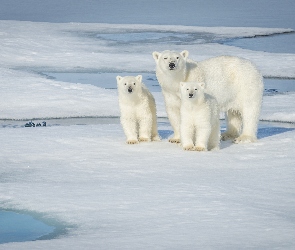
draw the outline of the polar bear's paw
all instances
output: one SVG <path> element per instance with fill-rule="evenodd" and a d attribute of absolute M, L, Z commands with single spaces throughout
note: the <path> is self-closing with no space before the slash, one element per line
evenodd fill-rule
<path fill-rule="evenodd" d="M 183 149 L 187 151 L 194 151 L 195 149 L 194 145 L 192 144 L 190 145 L 183 146 Z"/>
<path fill-rule="evenodd" d="M 211 151 L 216 151 L 220 150 L 220 147 L 218 146 L 215 147 L 207 149 Z"/>
<path fill-rule="evenodd" d="M 197 146 L 193 149 L 196 151 L 207 151 L 207 149 L 201 146 Z"/>
<path fill-rule="evenodd" d="M 127 140 L 127 142 L 126 140 L 127 144 L 138 144 L 139 143 L 138 140 Z"/>
<path fill-rule="evenodd" d="M 174 143 L 180 143 L 180 139 L 175 138 L 171 138 L 170 137 L 169 142 Z"/>
<path fill-rule="evenodd" d="M 233 142 L 237 144 L 240 143 L 247 143 L 256 142 L 257 140 L 257 138 L 253 136 L 243 135 L 242 135 L 238 137 L 233 140 Z"/>
<path fill-rule="evenodd" d="M 139 141 L 142 142 L 148 142 L 151 140 L 149 138 L 143 137 L 139 137 Z"/>
<path fill-rule="evenodd" d="M 220 138 L 222 141 L 233 140 L 237 137 L 239 136 L 237 134 L 233 134 L 228 132 L 225 132 L 221 134 Z"/>
<path fill-rule="evenodd" d="M 161 141 L 161 138 L 157 135 L 153 137 L 152 136 L 152 141 Z"/>

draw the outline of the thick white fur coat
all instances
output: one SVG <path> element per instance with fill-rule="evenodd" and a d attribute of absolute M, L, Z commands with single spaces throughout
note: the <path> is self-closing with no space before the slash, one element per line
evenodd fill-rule
<path fill-rule="evenodd" d="M 220 130 L 219 111 L 218 104 L 215 98 L 208 94 L 204 93 L 204 83 L 190 82 L 181 82 L 181 108 L 180 112 L 181 116 L 180 132 L 181 136 L 181 141 L 182 145 L 185 150 L 193 150 L 200 151 L 215 150 L 219 149 L 220 135 Z"/>
<path fill-rule="evenodd" d="M 120 119 L 123 129 L 127 139 L 127 144 L 134 144 L 140 141 L 151 141 L 160 140 L 157 129 L 156 105 L 154 98 L 150 92 L 142 82 L 142 76 L 140 75 L 136 77 L 130 76 L 124 76 L 126 77 L 117 76 L 117 82 L 119 98 L 119 105 L 121 114 Z"/>

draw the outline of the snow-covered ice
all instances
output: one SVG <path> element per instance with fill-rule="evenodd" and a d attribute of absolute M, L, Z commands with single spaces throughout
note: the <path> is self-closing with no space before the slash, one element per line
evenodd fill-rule
<path fill-rule="evenodd" d="M 146 143 L 130 146 L 125 143 L 125 136 L 119 123 L 38 127 L 34 128 L 14 127 L 0 127 L 0 208 L 35 212 L 47 219 L 57 220 L 68 228 L 67 234 L 48 240 L 1 244 L 0 249 L 249 249 L 293 249 L 295 245 L 295 154 L 295 126 L 260 125 L 257 143 L 236 145 L 229 142 L 221 142 L 221 151 L 200 153 L 183 151 L 178 145 L 167 143 L 172 131 L 168 121 L 159 119 L 159 132 L 163 139 L 161 142 Z M 100 73 L 109 75 L 102 78 L 107 82 L 111 80 L 110 76 L 123 73 L 145 74 L 154 73 L 155 65 L 151 53 L 156 50 L 189 50 L 191 59 L 200 60 L 223 54 L 241 56 L 252 60 L 266 77 L 295 78 L 295 54 L 257 51 L 230 46 L 223 42 L 234 38 L 262 36 L 292 32 L 295 27 L 266 24 L 254 27 L 255 19 L 251 19 L 251 13 L 242 13 L 241 27 L 226 27 L 210 21 L 210 27 L 200 27 L 195 24 L 184 23 L 183 17 L 169 25 L 168 15 L 151 23 L 147 16 L 138 19 L 140 24 L 122 24 L 118 15 L 114 24 L 98 23 L 66 22 L 78 12 L 81 17 L 83 10 L 70 8 L 62 23 L 51 21 L 67 11 L 52 7 L 52 1 L 46 4 L 50 7 L 48 14 L 44 9 L 44 23 L 40 14 L 26 15 L 19 13 L 21 21 L 9 20 L 3 9 L 11 10 L 14 1 L 22 6 L 24 13 L 30 13 L 36 1 L 30 0 L 28 6 L 17 0 L 4 4 L 0 11 L 5 20 L 0 20 L 0 119 L 35 119 L 77 117 L 119 117 L 117 90 L 100 88 L 90 84 L 72 83 L 46 77 L 43 72 Z M 295 123 L 295 92 L 264 96 L 261 120 Z M 161 92 L 153 92 L 156 100 L 159 117 L 167 117 Z M 253 17 L 258 18 L 250 2 L 247 6 L 254 12 Z M 281 4 L 276 4 L 278 14 L 283 10 Z M 108 8 L 114 1 L 104 1 Z M 90 6 L 100 5 L 91 0 Z M 229 8 L 238 16 L 239 11 Z M 64 8 L 67 1 L 61 0 Z M 40 4 L 36 4 L 36 9 L 40 10 Z M 288 4 L 283 1 L 288 12 Z"/>
<path fill-rule="evenodd" d="M 245 57 L 255 62 L 266 77 L 281 77 L 290 78 L 295 77 L 295 54 L 270 53 L 247 50 L 221 44 L 214 41 L 237 37 L 242 37 L 290 32 L 290 29 L 271 28 L 223 27 L 199 27 L 177 26 L 143 25 L 123 25 L 74 23 L 58 24 L 11 21 L 0 21 L 1 38 L 0 43 L 1 57 L 0 64 L 1 82 L 0 89 L 5 94 L 0 100 L 0 118 L 18 119 L 31 118 L 63 117 L 82 116 L 118 116 L 117 90 L 106 90 L 89 85 L 73 84 L 48 79 L 40 74 L 44 71 L 59 72 L 107 72 L 111 73 L 133 72 L 137 73 L 154 72 L 155 65 L 151 53 L 155 50 L 173 49 L 178 51 L 188 49 L 193 59 L 200 60 L 225 53 Z M 112 34 L 112 36 L 137 32 L 144 34 L 152 31 L 157 34 L 161 42 L 150 42 L 148 37 L 143 36 L 143 40 L 132 43 L 119 43 L 123 40 L 120 36 L 116 41 L 99 38 L 96 34 Z M 166 45 L 170 42 L 162 42 L 163 33 L 172 31 L 178 34 L 195 34 L 194 40 L 189 42 L 182 41 L 178 44 L 174 42 Z M 159 116 L 165 116 L 163 105 L 159 105 Z M 204 36 L 211 37 L 212 43 L 202 39 Z M 158 102 L 163 103 L 162 96 L 157 94 Z"/>
<path fill-rule="evenodd" d="M 293 219 L 295 202 L 294 195 L 294 156 L 295 132 L 292 130 L 261 138 L 258 143 L 238 145 L 223 143 L 219 152 L 199 154 L 183 151 L 179 146 L 167 143 L 167 136 L 172 129 L 163 123 L 159 125 L 160 134 L 164 137 L 164 141 L 156 143 L 143 143 L 136 146 L 125 145 L 125 137 L 119 125 L 100 125 L 51 127 L 26 129 L 5 128 L 1 130 L 1 139 L 3 147 L 1 151 L 1 187 L 6 192 L 1 193 L 1 204 L 7 208 L 14 207 L 42 212 L 44 216 L 53 217 L 73 227 L 68 234 L 55 240 L 17 243 L 2 246 L 11 249 L 49 248 L 54 249 L 199 249 L 252 248 L 293 248 L 295 228 Z"/>

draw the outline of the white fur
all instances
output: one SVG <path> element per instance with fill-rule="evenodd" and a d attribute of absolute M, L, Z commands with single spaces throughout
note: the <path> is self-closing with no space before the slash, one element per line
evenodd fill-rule
<path fill-rule="evenodd" d="M 127 138 L 127 144 L 134 144 L 140 141 L 151 141 L 160 140 L 158 133 L 157 128 L 156 106 L 154 98 L 142 81 L 142 76 L 138 75 L 137 77 L 129 76 L 124 77 L 116 76 L 119 96 L 119 103 L 121 114 L 120 120 L 125 134 Z"/>
<path fill-rule="evenodd" d="M 263 80 L 261 75 L 254 65 L 250 61 L 238 57 L 226 56 L 217 57 L 198 62 L 188 59 L 188 51 L 183 51 L 180 53 L 169 51 L 163 51 L 162 53 L 156 52 L 152 52 L 157 65 L 156 74 L 164 95 L 167 114 L 174 131 L 174 135 L 170 142 L 180 142 L 180 95 L 179 86 L 180 82 L 205 82 L 205 92 L 215 97 L 219 105 L 220 111 L 226 112 L 227 130 L 221 135 L 222 140 L 233 139 L 235 143 L 256 141 L 257 129 L 262 101 L 263 89 Z M 175 66 L 174 70 L 170 70 L 169 64 L 172 62 Z"/>
<path fill-rule="evenodd" d="M 208 94 L 204 93 L 204 88 L 205 84 L 196 82 L 180 82 L 181 94 L 181 107 L 180 111 L 181 117 L 180 127 L 181 141 L 182 145 L 185 150 L 194 150 L 201 151 L 214 150 L 219 149 L 220 133 L 219 111 L 218 104 L 215 98 Z"/>

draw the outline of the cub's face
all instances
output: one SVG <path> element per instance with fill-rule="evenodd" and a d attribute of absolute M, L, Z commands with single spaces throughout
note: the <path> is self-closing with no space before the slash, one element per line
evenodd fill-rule
<path fill-rule="evenodd" d="M 175 52 L 166 50 L 161 53 L 155 51 L 154 53 L 153 51 L 153 57 L 155 60 L 157 65 L 162 71 L 167 72 L 172 72 L 182 70 L 184 69 L 187 57 L 188 57 L 188 51 L 183 51 L 180 53 Z"/>
<path fill-rule="evenodd" d="M 117 81 L 118 91 L 120 91 L 126 94 L 130 94 L 131 95 L 137 92 L 142 89 L 141 88 L 142 77 L 143 76 L 139 75 L 135 77 L 131 76 L 127 76 L 123 77 L 119 76 L 116 77 Z"/>
<path fill-rule="evenodd" d="M 202 83 L 194 82 L 182 82 L 180 83 L 181 93 L 181 98 L 184 99 L 188 99 L 193 100 L 204 94 L 204 89 L 205 85 L 202 81 Z"/>

